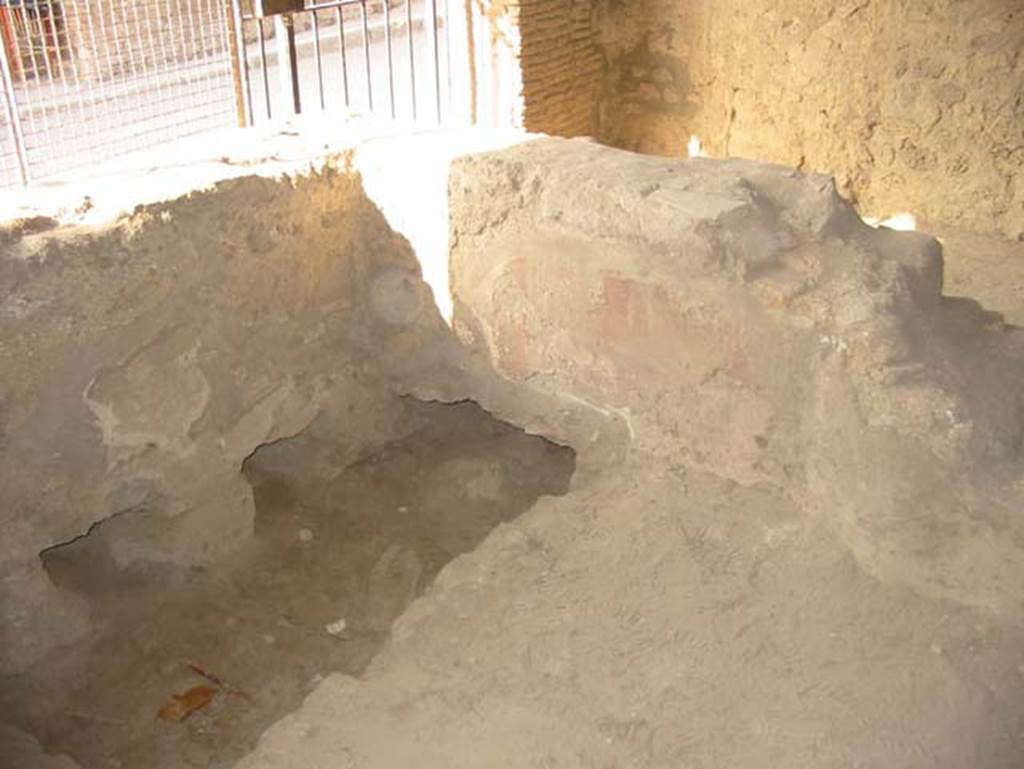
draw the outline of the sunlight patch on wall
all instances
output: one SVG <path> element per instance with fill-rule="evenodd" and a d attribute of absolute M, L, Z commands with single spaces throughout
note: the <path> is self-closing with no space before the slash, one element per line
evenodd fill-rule
<path fill-rule="evenodd" d="M 917 222 L 916 218 L 912 213 L 906 212 L 900 212 L 884 218 L 867 216 L 861 218 L 865 223 L 875 228 L 884 227 L 894 230 L 903 231 L 917 231 Z"/>
<path fill-rule="evenodd" d="M 688 155 L 690 158 L 701 157 L 708 157 L 707 152 L 703 149 L 701 141 L 699 137 L 695 135 L 691 135 L 687 147 Z"/>

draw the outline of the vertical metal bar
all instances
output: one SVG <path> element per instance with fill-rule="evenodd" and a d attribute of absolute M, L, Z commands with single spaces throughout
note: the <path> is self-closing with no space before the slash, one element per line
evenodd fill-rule
<path fill-rule="evenodd" d="M 301 114 L 300 81 L 298 67 L 298 58 L 294 25 L 294 17 L 289 14 L 283 18 L 286 35 L 293 102 L 294 114 Z"/>
<path fill-rule="evenodd" d="M 451 109 L 452 87 L 452 70 L 451 63 L 452 55 L 451 34 L 450 11 L 451 0 L 444 0 L 444 29 L 445 51 L 446 85 L 446 93 L 449 110 Z"/>
<path fill-rule="evenodd" d="M 184 21 L 179 7 L 177 18 L 175 14 L 175 8 L 178 3 L 171 0 L 166 0 L 166 19 L 178 33 L 178 47 L 176 51 L 173 39 L 171 43 L 171 50 L 175 53 L 174 62 L 180 65 L 184 53 L 187 49 L 184 27 Z M 193 91 L 192 74 L 190 70 L 186 70 L 183 77 L 175 78 L 181 87 L 179 88 L 181 100 L 177 106 L 177 110 L 183 110 L 191 103 Z"/>
<path fill-rule="evenodd" d="M 373 112 L 373 95 L 371 69 L 370 46 L 368 20 L 367 13 L 366 0 L 361 0 L 360 4 L 363 35 L 363 39 L 365 71 L 367 87 L 368 105 L 369 111 Z"/>
<path fill-rule="evenodd" d="M 187 24 L 181 24 L 187 26 L 189 34 L 187 40 L 183 45 L 183 57 L 190 71 L 195 67 L 197 61 L 200 61 L 203 57 L 201 53 L 201 28 L 196 24 L 194 16 L 194 0 L 184 0 L 181 4 L 185 7 L 187 14 Z M 201 84 L 203 77 L 197 71 L 194 78 L 195 87 L 189 89 L 196 96 L 202 89 Z M 198 41 L 195 33 L 200 30 L 200 38 Z M 191 51 L 189 51 L 189 41 L 191 45 Z"/>
<path fill-rule="evenodd" d="M 39 70 L 36 63 L 36 52 L 31 40 L 29 14 L 28 8 L 26 5 L 26 0 L 21 0 L 20 5 L 11 7 L 20 7 L 22 21 L 28 47 L 31 68 L 34 80 L 38 83 L 39 77 Z M 23 75 L 23 83 L 25 79 Z"/>
<path fill-rule="evenodd" d="M 70 100 L 61 99 L 57 91 L 57 80 L 60 70 L 58 63 L 60 57 L 58 49 L 56 59 L 51 65 L 51 48 L 47 32 L 43 25 L 43 12 L 53 21 L 53 3 L 36 3 L 36 24 L 39 29 L 39 37 L 43 53 L 43 65 L 46 71 L 46 84 L 45 97 L 38 91 L 36 97 L 43 101 L 40 108 L 45 112 L 52 112 L 57 123 L 52 132 L 47 131 L 43 137 L 50 158 L 56 163 L 72 154 L 68 145 L 74 141 L 67 136 L 68 129 L 72 125 Z M 54 35 L 52 48 L 57 49 L 57 41 Z"/>
<path fill-rule="evenodd" d="M 208 14 L 208 18 L 213 19 L 215 28 L 220 30 L 220 41 L 221 48 L 226 56 L 230 56 L 231 48 L 231 42 L 229 38 L 228 15 L 230 12 L 230 6 L 226 5 L 223 0 L 206 0 L 209 9 Z M 217 55 L 216 45 L 212 45 L 209 54 L 213 61 L 217 60 Z M 204 58 L 208 55 L 204 46 Z M 248 124 L 248 117 L 246 121 Z"/>
<path fill-rule="evenodd" d="M 22 184 L 27 186 L 30 177 L 21 124 L 14 96 L 13 82 L 6 47 L 0 41 L 0 78 L 2 82 L 4 101 L 8 122 L 12 129 L 12 135 L 15 151 L 17 157 Z"/>
<path fill-rule="evenodd" d="M 214 95 L 218 86 L 227 81 L 225 68 L 208 66 L 222 61 L 218 55 L 221 51 L 226 59 L 232 60 L 233 42 L 231 24 L 229 20 L 230 6 L 223 0 L 197 0 L 201 22 L 200 31 L 199 65 L 205 73 L 203 77 L 206 93 Z M 234 81 L 240 72 L 234 73 L 234 66 L 230 66 L 232 91 L 235 98 L 234 121 L 244 126 L 247 122 L 244 89 Z M 211 110 L 209 118 L 215 126 L 221 124 L 220 118 Z M 226 126 L 227 109 L 223 113 Z"/>
<path fill-rule="evenodd" d="M 31 38 L 31 25 L 28 7 L 25 0 L 21 0 L 20 6 L 24 32 L 29 51 L 31 68 L 34 83 L 38 86 L 40 82 L 40 71 L 36 61 L 36 51 Z M 39 110 L 43 137 L 50 135 L 50 130 L 47 109 Z M 34 123 L 33 111 L 27 112 L 26 121 L 32 134 L 36 134 Z M 27 87 L 27 80 L 23 71 L 22 85 Z M 25 146 L 26 158 L 28 154 L 28 147 L 26 142 Z M 43 143 L 44 149 L 50 149 Z"/>
<path fill-rule="evenodd" d="M 136 84 L 140 81 L 140 73 L 144 73 L 144 66 L 140 68 L 136 60 L 136 48 L 141 39 L 141 24 L 138 17 L 137 3 L 132 3 L 131 7 L 134 15 L 134 24 L 131 34 L 126 41 L 128 57 L 129 72 Z M 138 122 L 143 123 L 145 119 L 146 107 L 149 106 L 149 119 L 155 122 L 158 118 L 157 105 L 152 98 L 147 98 L 148 95 L 144 89 L 136 85 L 136 100 L 138 113 L 144 117 Z M 120 7 L 126 31 L 129 27 L 126 6 L 122 3 Z M 147 131 L 154 130 L 147 127 Z"/>
<path fill-rule="evenodd" d="M 323 74 L 321 58 L 320 41 L 320 32 L 318 16 L 318 11 L 312 10 L 312 23 L 314 54 L 320 104 L 321 110 L 325 110 L 325 100 Z"/>
<path fill-rule="evenodd" d="M 51 37 L 57 54 L 57 65 L 56 69 L 66 103 L 70 113 L 70 97 L 63 58 L 61 51 L 60 40 L 56 23 L 54 19 L 54 8 L 59 6 L 55 6 L 51 4 L 48 16 Z"/>
<path fill-rule="evenodd" d="M 231 0 L 231 14 L 234 36 L 235 36 L 236 62 L 243 85 L 245 102 L 244 125 L 253 125 L 254 117 L 251 88 L 243 23 L 239 0 Z"/>
<path fill-rule="evenodd" d="M 121 49 L 121 43 L 118 28 L 116 10 L 113 0 L 108 0 L 108 4 L 109 8 L 108 13 L 110 24 L 110 36 L 107 40 L 108 48 L 110 37 L 113 38 L 115 58 L 118 65 L 122 68 L 125 58 Z M 112 66 L 111 75 L 119 75 L 124 73 L 120 71 L 115 73 Z"/>
<path fill-rule="evenodd" d="M 188 59 L 189 44 L 188 39 L 194 37 L 191 27 L 187 20 L 191 18 L 192 5 L 191 0 L 179 0 L 174 3 L 168 3 L 171 9 L 177 10 L 177 18 L 173 16 L 173 11 L 169 9 L 168 18 L 178 28 L 180 45 L 179 54 L 177 58 L 179 66 L 184 65 L 185 78 L 184 83 L 185 103 L 178 108 L 184 110 L 190 109 L 197 93 L 198 78 Z M 188 34 L 185 33 L 188 27 Z"/>
<path fill-rule="evenodd" d="M 62 6 L 51 2 L 48 7 L 49 12 L 47 16 L 49 22 L 51 38 L 57 55 L 56 63 L 56 67 L 59 77 L 64 81 L 64 67 L 63 58 L 61 54 L 60 40 L 55 19 L 55 8 L 62 8 Z"/>
<path fill-rule="evenodd" d="M 36 64 L 36 50 L 32 44 L 31 23 L 29 19 L 29 7 L 25 4 L 26 0 L 22 0 L 19 6 L 10 6 L 13 7 L 20 7 L 22 10 L 22 28 L 25 32 L 25 40 L 29 45 L 29 64 L 32 68 L 32 79 L 39 83 L 39 68 Z M 25 84 L 27 80 L 23 71 L 22 78 L 22 83 Z"/>
<path fill-rule="evenodd" d="M 83 95 L 82 79 L 78 70 L 77 57 L 71 47 L 71 41 L 68 26 L 68 16 L 61 6 L 68 63 L 67 67 L 62 64 L 60 69 L 62 86 L 66 98 L 70 104 L 73 93 L 78 105 L 78 114 L 76 118 L 76 123 L 82 122 L 86 115 L 87 110 Z M 70 69 L 71 80 L 74 87 L 68 86 L 67 69 Z M 91 103 L 92 110 L 95 120 L 95 104 Z M 51 23 L 54 18 L 51 14 Z M 57 35 L 56 29 L 53 34 Z"/>
<path fill-rule="evenodd" d="M 277 75 L 277 92 L 280 96 L 281 106 L 281 112 L 283 116 L 294 115 L 294 95 L 291 74 L 291 56 L 288 41 L 288 33 L 286 27 L 286 17 L 281 14 L 274 14 L 270 16 L 273 33 L 273 52 L 275 56 Z"/>
<path fill-rule="evenodd" d="M 153 26 L 153 7 L 148 5 L 144 7 L 146 35 L 152 51 L 153 63 L 153 69 L 157 71 L 166 65 L 171 60 L 168 53 L 164 34 L 155 34 Z M 174 138 L 169 126 L 165 130 L 157 132 L 158 136 L 162 133 L 166 141 Z M 153 115 L 157 115 L 157 107 L 155 106 Z"/>
<path fill-rule="evenodd" d="M 265 39 L 265 34 L 263 26 L 263 17 L 257 17 L 258 38 L 260 50 L 262 79 L 264 94 L 266 115 L 268 120 L 272 119 L 267 59 Z"/>
<path fill-rule="evenodd" d="M 139 16 L 138 7 L 138 3 L 132 3 L 131 6 L 134 18 L 134 37 L 136 38 L 134 42 L 139 44 L 139 51 L 142 61 L 141 67 L 137 66 L 133 47 L 129 49 L 131 52 L 130 56 L 132 64 L 132 73 L 137 76 L 137 80 L 141 80 L 147 76 L 145 45 L 143 42 L 142 32 L 143 26 Z M 150 107 L 150 118 L 155 121 L 159 118 L 158 109 L 158 104 L 155 99 L 143 99 L 143 104 L 148 104 Z M 154 130 L 159 134 L 159 128 Z"/>
<path fill-rule="evenodd" d="M 93 15 L 93 6 L 83 4 L 82 8 L 83 12 L 84 26 L 88 28 L 89 45 L 92 51 L 92 77 L 94 94 L 90 97 L 90 102 L 93 108 L 94 119 L 93 128 L 97 131 L 103 117 L 109 110 L 102 109 L 107 105 L 108 97 L 106 91 L 101 85 L 102 78 L 101 65 L 99 61 L 100 52 L 95 31 L 95 25 Z"/>
<path fill-rule="evenodd" d="M 438 25 L 437 0 L 430 0 L 431 4 L 431 15 L 432 47 L 434 59 L 434 68 L 436 112 L 437 122 L 441 124 L 442 116 L 441 103 L 440 70 L 439 48 Z"/>
<path fill-rule="evenodd" d="M 410 73 L 410 84 L 412 115 L 414 122 L 417 118 L 417 105 L 416 86 L 415 63 L 414 53 L 412 4 L 413 0 L 405 0 L 406 6 L 406 18 L 408 50 Z"/>
<path fill-rule="evenodd" d="M 106 15 L 107 23 L 107 34 L 103 35 L 103 43 L 109 70 L 108 75 L 110 82 L 111 96 L 114 105 L 123 96 L 126 103 L 131 99 L 126 87 L 123 83 L 119 93 L 118 84 L 118 78 L 123 74 L 119 70 L 123 63 L 123 58 L 121 54 L 116 21 L 115 8 L 112 0 L 107 0 L 107 6 L 106 10 L 101 3 L 96 3 L 101 17 Z M 110 109 L 110 113 L 117 114 L 120 109 Z M 128 124 L 126 120 L 124 124 Z"/>
<path fill-rule="evenodd" d="M 48 84 L 53 82 L 53 76 L 49 62 L 47 40 L 46 34 L 42 19 L 42 11 L 43 7 L 49 7 L 42 4 L 36 4 L 33 10 L 36 24 L 38 28 L 42 47 L 42 57 L 47 77 Z"/>
<path fill-rule="evenodd" d="M 348 108 L 350 104 L 349 82 L 347 68 L 347 59 L 343 8 L 339 5 L 336 9 L 340 56 L 341 56 L 343 86 L 345 107 Z"/>
<path fill-rule="evenodd" d="M 389 88 L 391 117 L 395 120 L 396 114 L 393 63 L 392 36 L 391 31 L 390 0 L 384 0 L 385 31 L 386 57 L 388 69 L 388 80 Z"/>
<path fill-rule="evenodd" d="M 18 52 L 17 33 L 15 17 L 11 9 L 12 3 L 6 3 L 8 7 L 0 8 L 0 26 L 0 44 L 6 46 Z M 21 57 L 19 52 L 17 57 L 10 63 L 12 67 L 12 82 L 14 77 L 23 77 Z"/>
<path fill-rule="evenodd" d="M 230 65 L 231 56 L 229 35 L 231 31 L 223 0 L 217 4 L 216 10 L 210 7 L 208 0 L 194 0 L 199 21 L 197 28 L 198 34 L 195 45 L 196 65 L 199 70 L 204 94 L 214 93 L 218 78 L 217 71 L 207 64 L 217 61 L 216 55 L 219 43 L 229 63 L 229 69 L 234 69 Z M 236 83 L 236 76 L 232 70 L 230 79 L 234 105 L 235 124 L 244 124 L 244 106 L 240 85 Z M 211 122 L 215 120 L 212 109 L 209 118 Z"/>
<path fill-rule="evenodd" d="M 245 107 L 242 87 L 236 81 L 236 75 L 232 63 L 229 14 L 229 6 L 222 0 L 211 6 L 209 0 L 196 0 L 198 14 L 200 21 L 197 51 L 197 65 L 200 69 L 204 95 L 214 96 L 225 84 L 230 83 L 233 105 L 233 125 L 245 125 Z M 203 128 L 212 128 L 218 125 L 227 125 L 227 99 L 224 99 L 225 108 L 212 109 L 202 116 Z M 226 68 L 210 65 L 228 63 Z M 219 56 L 222 51 L 224 59 Z M 220 115 L 224 116 L 223 124 Z"/>

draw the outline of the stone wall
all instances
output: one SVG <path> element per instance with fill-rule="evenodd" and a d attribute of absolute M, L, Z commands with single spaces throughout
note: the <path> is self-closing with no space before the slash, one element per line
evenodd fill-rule
<path fill-rule="evenodd" d="M 928 224 L 953 226 L 1016 237 L 1024 236 L 1024 10 L 1018 0 L 901 0 L 894 2 L 843 0 L 825 3 L 755 0 L 596 0 L 596 18 L 606 63 L 605 87 L 601 102 L 600 137 L 613 145 L 648 153 L 683 155 L 691 133 L 699 136 L 712 156 L 741 156 L 784 163 L 804 169 L 835 174 L 840 187 L 866 213 L 882 215 L 908 210 Z"/>
<path fill-rule="evenodd" d="M 191 567 L 215 560 L 251 534 L 254 513 L 252 491 L 239 469 L 257 447 L 303 431 L 316 420 L 336 419 L 333 449 L 360 451 L 381 436 L 394 435 L 398 418 L 382 379 L 424 359 L 435 366 L 448 335 L 407 241 L 394 233 L 342 161 L 293 179 L 244 176 L 165 202 L 143 205 L 115 222 L 94 227 L 67 226 L 37 233 L 24 226 L 0 231 L 0 435 L 0 671 L 22 669 L 52 647 L 74 640 L 88 627 L 87 613 L 74 596 L 54 589 L 45 576 L 38 554 L 102 527 L 110 558 L 120 567 L 157 563 Z"/>
<path fill-rule="evenodd" d="M 940 244 L 926 234 L 868 227 L 838 195 L 830 178 L 745 160 L 666 160 L 621 152 L 584 140 L 545 139 L 455 162 L 451 182 L 453 329 L 467 345 L 482 350 L 504 376 L 626 416 L 634 449 L 675 467 L 699 468 L 746 486 L 776 488 L 838 532 L 866 572 L 931 596 L 1018 616 L 1023 594 L 1024 552 L 1021 487 L 1024 390 L 1024 334 L 969 300 L 943 298 Z"/>
<path fill-rule="evenodd" d="M 1006 328 L 968 301 L 940 298 L 941 250 L 928 235 L 867 227 L 824 177 L 742 160 L 669 160 L 620 152 L 581 140 L 544 139 L 455 162 L 451 178 L 453 326 L 467 345 L 523 391 L 555 393 L 581 410 L 620 417 L 629 435 L 626 450 L 595 464 L 585 456 L 568 496 L 546 498 L 444 568 L 429 590 L 404 612 L 364 676 L 328 675 L 297 711 L 270 729 L 238 769 L 350 766 L 366 769 L 475 769 L 480 766 L 569 767 L 840 767 L 855 759 L 871 766 L 994 769 L 1020 765 L 1024 746 L 1018 700 L 1024 572 L 1020 446 L 1024 331 Z M 548 424 L 577 418 L 558 409 Z"/>

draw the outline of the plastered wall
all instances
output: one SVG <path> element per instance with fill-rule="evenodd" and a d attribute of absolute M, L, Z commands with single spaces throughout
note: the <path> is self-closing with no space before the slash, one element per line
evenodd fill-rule
<path fill-rule="evenodd" d="M 608 143 L 646 153 L 684 155 L 690 134 L 698 135 L 711 155 L 764 159 L 835 174 L 841 188 L 865 213 L 882 215 L 908 210 L 929 226 L 959 226 L 974 231 L 1024 238 L 1024 2 L 1020 0 L 829 0 L 594 0 L 592 18 L 604 67 L 598 134 Z"/>

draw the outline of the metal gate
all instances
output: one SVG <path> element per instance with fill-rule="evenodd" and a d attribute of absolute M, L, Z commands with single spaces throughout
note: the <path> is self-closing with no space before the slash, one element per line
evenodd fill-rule
<path fill-rule="evenodd" d="M 381 115 L 393 120 L 441 122 L 451 98 L 449 0 L 305 0 L 254 0 L 250 3 L 234 0 L 235 24 L 241 56 L 241 71 L 246 117 L 250 124 L 295 113 L 330 110 Z"/>
<path fill-rule="evenodd" d="M 237 124 L 229 24 L 230 8 L 224 0 L 0 0 L 0 77 L 2 81 L 2 109 L 0 113 L 0 186 L 11 186 L 67 172 L 202 131 Z"/>

